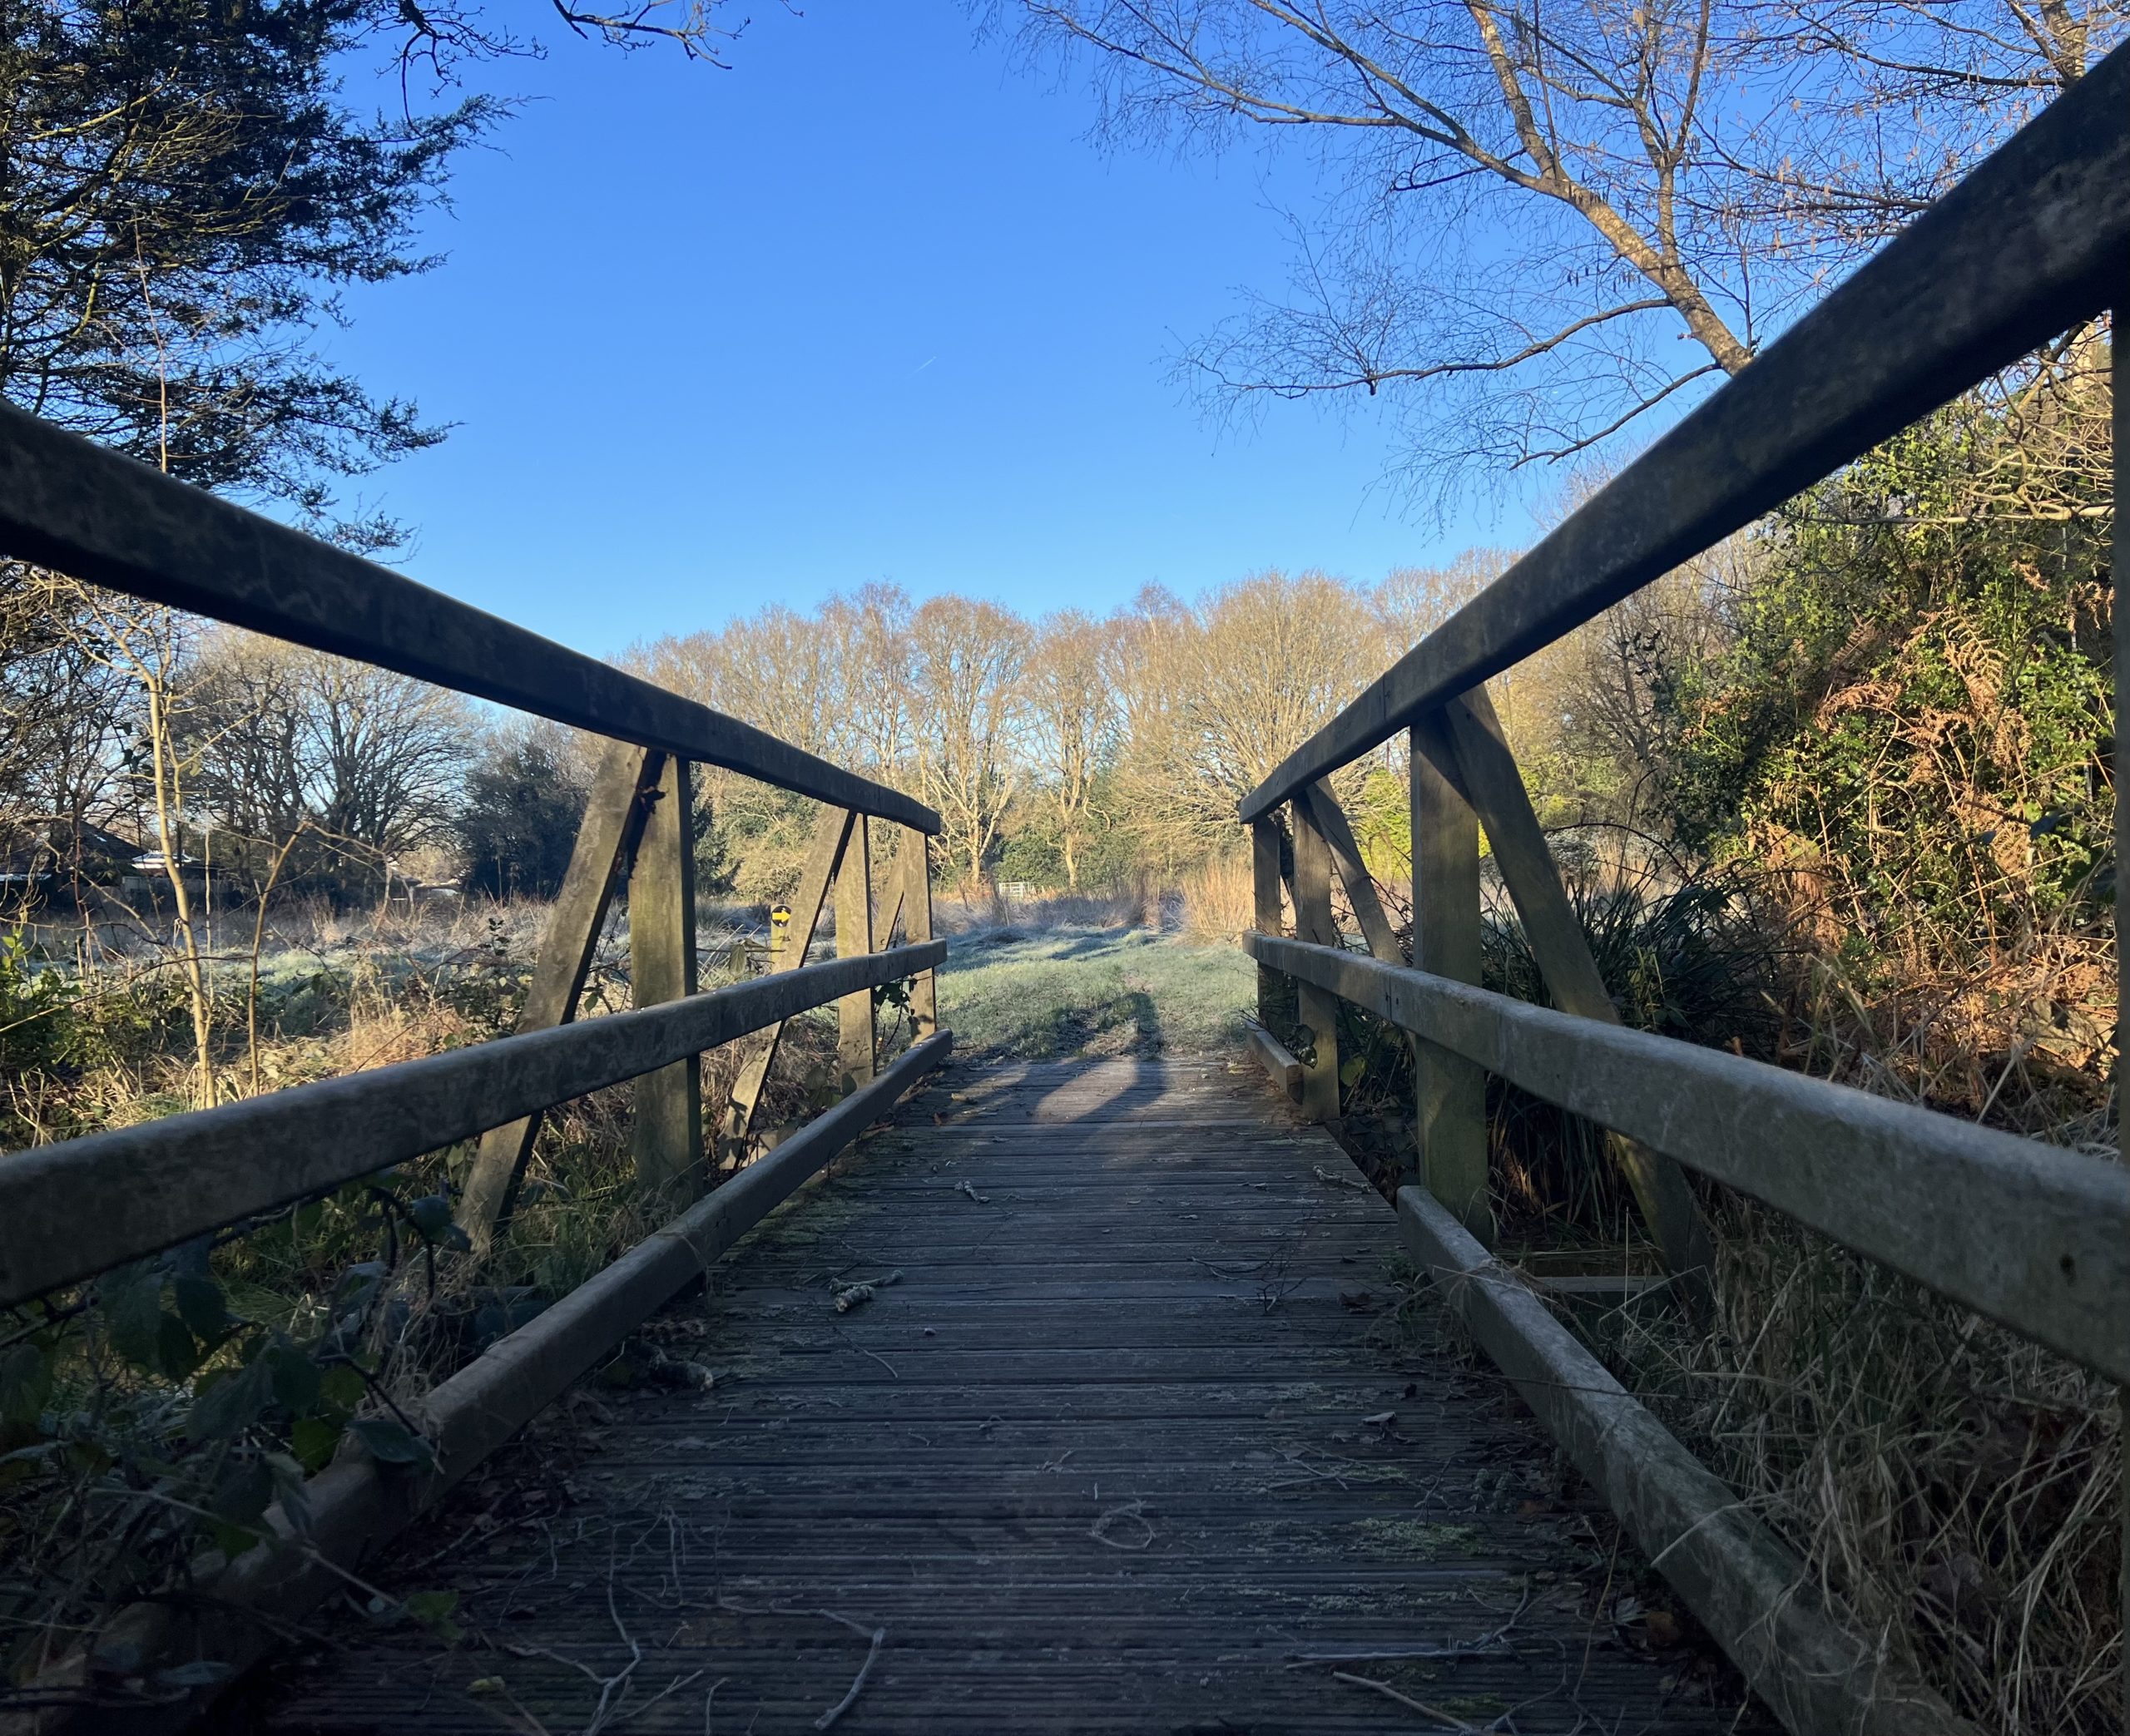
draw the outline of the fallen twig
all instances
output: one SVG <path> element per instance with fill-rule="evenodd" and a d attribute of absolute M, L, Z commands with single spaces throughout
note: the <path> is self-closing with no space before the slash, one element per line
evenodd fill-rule
<path fill-rule="evenodd" d="M 637 1707 L 620 1714 L 606 1728 L 614 1729 L 633 1720 L 663 1699 L 699 1679 L 706 1671 L 699 1669 L 686 1676 L 677 1678 L 658 1693 Z"/>
<path fill-rule="evenodd" d="M 883 1626 L 870 1630 L 869 1651 L 843 1699 L 815 1720 L 814 1729 L 825 1732 L 832 1727 L 858 1699 L 887 1636 L 888 1630 Z M 815 1613 L 845 1626 L 864 1636 L 869 1631 L 850 1619 L 825 1610 Z"/>
<path fill-rule="evenodd" d="M 1404 1694 L 1387 1684 L 1341 1670 L 1335 1670 L 1331 1673 L 1335 1679 L 1370 1689 L 1420 1714 L 1436 1720 L 1445 1728 L 1472 1736 L 1484 1736 L 1479 1728 L 1441 1709 Z"/>

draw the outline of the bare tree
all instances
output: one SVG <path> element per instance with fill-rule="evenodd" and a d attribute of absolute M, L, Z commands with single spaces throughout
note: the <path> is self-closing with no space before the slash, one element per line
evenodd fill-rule
<path fill-rule="evenodd" d="M 1389 7 L 1348 0 L 1026 0 L 1039 34 L 1095 48 L 1111 124 L 1125 131 L 1181 128 L 1213 141 L 1244 125 L 1315 134 L 1341 167 L 1345 190 L 1318 240 L 1304 234 L 1292 296 L 1258 300 L 1248 315 L 1192 348 L 1186 368 L 1221 401 L 1398 389 L 1414 464 L 1513 466 L 1582 453 L 1697 382 L 1742 369 L 1760 336 L 1753 284 L 1710 199 L 1699 197 L 1737 58 L 1719 28 L 1713 0 L 1656 0 L 1635 7 L 1546 9 L 1531 1 L 1429 0 Z"/>
<path fill-rule="evenodd" d="M 1367 600 L 1384 636 L 1384 659 L 1386 663 L 1398 659 L 1507 569 L 1513 556 L 1506 550 L 1474 548 L 1463 551 L 1444 567 L 1401 567 L 1389 573 L 1371 591 Z"/>
<path fill-rule="evenodd" d="M 1745 15 L 1760 47 L 1761 101 L 1722 145 L 1731 220 L 1756 250 L 1787 250 L 1820 278 L 1848 267 L 1948 190 L 1972 164 L 2074 82 L 2130 31 L 2130 5 L 2113 0 L 1764 0 Z"/>
<path fill-rule="evenodd" d="M 1129 809 L 1148 849 L 1167 867 L 1195 859 L 1234 836 L 1236 806 L 1297 744 L 1336 713 L 1380 666 L 1377 632 L 1353 589 L 1319 572 L 1290 577 L 1274 571 L 1212 592 L 1186 622 L 1165 621 L 1151 640 L 1143 681 L 1162 700 L 1144 705 L 1122 764 Z M 1362 774 L 1351 767 L 1335 781 L 1350 795 Z"/>
<path fill-rule="evenodd" d="M 918 717 L 914 749 L 919 789 L 943 817 L 942 848 L 954 862 L 964 893 L 972 893 L 979 887 L 1019 774 L 1016 754 L 1023 718 L 1021 683 L 1031 644 L 1028 628 L 1020 618 L 996 605 L 954 596 L 929 599 L 910 618 L 909 642 L 913 698 Z"/>
<path fill-rule="evenodd" d="M 907 595 L 893 585 L 874 581 L 849 596 L 833 596 L 821 606 L 819 620 L 834 673 L 831 690 L 838 707 L 838 726 L 832 737 L 838 758 L 875 776 L 893 781 L 906 765 L 910 751 L 909 632 L 913 606 Z"/>
<path fill-rule="evenodd" d="M 250 840 L 269 858 L 305 826 L 327 847 L 355 853 L 369 871 L 389 875 L 394 857 L 440 840 L 447 833 L 476 732 L 470 708 L 458 695 L 373 666 L 225 628 L 210 635 L 199 655 L 184 724 L 184 746 L 196 799 L 225 828 Z"/>
<path fill-rule="evenodd" d="M 1412 485 L 1441 494 L 1474 468 L 1489 473 L 1588 453 L 1745 368 L 1760 344 L 1861 246 L 1884 236 L 2123 33 L 2123 0 L 1645 0 L 1566 9 L 1509 0 L 1023 0 L 1034 41 L 1090 50 L 1114 133 L 1176 132 L 1215 144 L 1253 127 L 1315 139 L 1342 189 L 1299 235 L 1298 265 L 1290 294 L 1266 298 L 1187 351 L 1184 370 L 1219 404 L 1393 391 Z"/>
<path fill-rule="evenodd" d="M 80 655 L 137 685 L 139 732 L 119 761 L 143 789 L 154 821 L 157 860 L 167 880 L 173 908 L 173 937 L 186 982 L 194 1037 L 193 1090 L 197 1107 L 212 1107 L 219 1091 L 212 1059 L 214 988 L 211 978 L 211 942 L 201 934 L 187 879 L 186 770 L 178 737 L 186 701 L 181 680 L 191 621 L 176 611 L 51 576 L 44 581 L 57 621 L 67 623 Z"/>
<path fill-rule="evenodd" d="M 1112 632 L 1081 611 L 1064 611 L 1039 623 L 1024 680 L 1033 751 L 1039 764 L 1044 797 L 1058 820 L 1059 843 L 1070 889 L 1079 886 L 1079 858 L 1092 829 L 1094 796 L 1098 776 L 1114 756 L 1120 709 L 1104 661 Z"/>
<path fill-rule="evenodd" d="M 111 823 L 123 799 L 120 774 L 126 747 L 141 732 L 139 685 L 107 645 L 82 588 L 32 568 L 7 562 L 0 566 L 0 833 L 24 864 L 79 874 L 84 828 Z"/>

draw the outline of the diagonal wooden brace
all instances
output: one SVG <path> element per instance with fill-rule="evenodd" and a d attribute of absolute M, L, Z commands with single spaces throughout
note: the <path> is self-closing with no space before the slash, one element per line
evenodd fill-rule
<path fill-rule="evenodd" d="M 934 937 L 929 840 L 927 835 L 913 828 L 904 828 L 896 860 L 896 878 L 900 883 L 899 908 L 908 942 L 928 942 Z M 913 979 L 910 1004 L 913 1041 L 923 1041 L 938 1030 L 936 974 L 929 967 Z"/>
<path fill-rule="evenodd" d="M 1372 957 L 1395 966 L 1408 962 L 1381 903 L 1374 878 L 1365 866 L 1353 828 L 1327 781 L 1320 780 L 1309 788 L 1304 798 L 1318 829 L 1330 849 L 1333 863 L 1346 890 L 1350 904 Z M 1405 1040 L 1413 1056 L 1414 1076 L 1417 1086 L 1426 1063 L 1420 1041 L 1405 1033 Z M 1276 883 L 1274 880 L 1275 927 L 1276 932 Z M 1416 1119 L 1414 1135 L 1417 1141 L 1421 1131 Z M 1266 972 L 1260 967 L 1261 983 Z"/>
<path fill-rule="evenodd" d="M 839 957 L 859 957 L 873 951 L 873 896 L 871 884 L 869 823 L 862 814 L 856 818 L 837 873 L 835 895 L 835 945 Z M 838 1073 L 840 1091 L 846 1095 L 866 1084 L 874 1076 L 877 1066 L 877 1032 L 872 992 L 869 989 L 845 997 L 839 1003 Z"/>
<path fill-rule="evenodd" d="M 1459 787 L 1486 829 L 1494 858 L 1548 989 L 1563 1011 L 1617 1026 L 1622 1023 L 1568 895 L 1510 749 L 1484 689 L 1475 689 L 1444 707 L 1443 729 L 1414 732 L 1414 743 L 1442 774 Z M 1613 1134 L 1607 1140 L 1670 1270 L 1676 1274 L 1699 1274 L 1688 1294 L 1697 1300 L 1713 1270 L 1712 1244 L 1702 1214 L 1677 1165 L 1637 1142 Z"/>
<path fill-rule="evenodd" d="M 773 973 L 804 965 L 854 826 L 855 816 L 849 809 L 827 808 L 822 811 L 802 872 L 784 952 L 772 956 L 769 967 Z M 782 1021 L 763 1031 L 741 1066 L 728 1099 L 718 1132 L 721 1155 L 736 1162 L 738 1143 L 746 1138 L 767 1077 L 780 1043 Z"/>
<path fill-rule="evenodd" d="M 556 899 L 517 1030 L 527 1032 L 565 1025 L 573 1018 L 617 884 L 626 878 L 663 769 L 664 754 L 624 742 L 612 742 L 602 755 L 562 884 Z M 504 1231 L 541 1123 L 537 1115 L 492 1130 L 482 1137 L 462 1197 L 457 1220 L 478 1252 L 485 1252 Z"/>

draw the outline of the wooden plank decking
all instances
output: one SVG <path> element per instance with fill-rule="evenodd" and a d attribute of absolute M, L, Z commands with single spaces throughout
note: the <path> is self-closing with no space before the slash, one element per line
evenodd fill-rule
<path fill-rule="evenodd" d="M 1544 1437 L 1486 1368 L 1459 1358 L 1429 1323 L 1393 1319 L 1394 1216 L 1324 1132 L 1297 1125 L 1256 1072 L 1213 1061 L 1131 1061 L 955 1068 L 825 1180 L 804 1192 L 654 1328 L 653 1343 L 714 1369 L 715 1385 L 604 1388 L 462 1491 L 449 1516 L 379 1571 L 394 1590 L 455 1590 L 462 1644 L 336 1621 L 333 1649 L 279 1671 L 245 1716 L 272 1733 L 796 1731 L 825 1729 L 882 1635 L 862 1684 L 832 1727 L 846 1731 L 1342 1731 L 1490 1728 L 1520 1733 L 1762 1731 L 1734 1684 L 1687 1649 L 1645 1654 L 1616 1622 L 1644 1581 L 1601 1510 L 1564 1487 Z M 894 1274 L 869 1303 L 838 1313 L 832 1286 Z M 1377 1680 L 1438 1711 L 1435 1719 L 1334 1672 Z"/>

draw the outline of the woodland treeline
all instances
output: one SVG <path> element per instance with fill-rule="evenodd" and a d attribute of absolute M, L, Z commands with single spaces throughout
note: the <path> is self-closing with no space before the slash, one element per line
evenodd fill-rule
<path fill-rule="evenodd" d="M 1235 803 L 1299 738 L 1502 562 L 1476 554 L 1445 570 L 1405 570 L 1369 587 L 1318 575 L 1259 574 L 1191 601 L 1152 589 L 1104 619 L 1070 611 L 1031 620 L 993 601 L 946 595 L 917 603 L 895 587 L 874 584 L 805 613 L 780 608 L 640 647 L 626 660 L 650 677 L 832 759 L 910 789 L 942 812 L 934 872 L 972 893 L 997 877 L 1071 890 L 1182 868 L 1233 845 Z M 453 695 L 389 672 L 132 604 L 49 576 L 17 569 L 7 576 L 0 794 L 15 859 L 48 872 L 47 892 L 110 882 L 169 831 L 171 853 L 190 873 L 213 873 L 247 893 L 375 898 L 391 877 L 493 895 L 545 896 L 558 884 L 599 744 L 554 725 L 500 718 Z M 814 804 L 710 767 L 697 774 L 700 868 L 706 889 L 758 902 L 789 892 Z"/>

